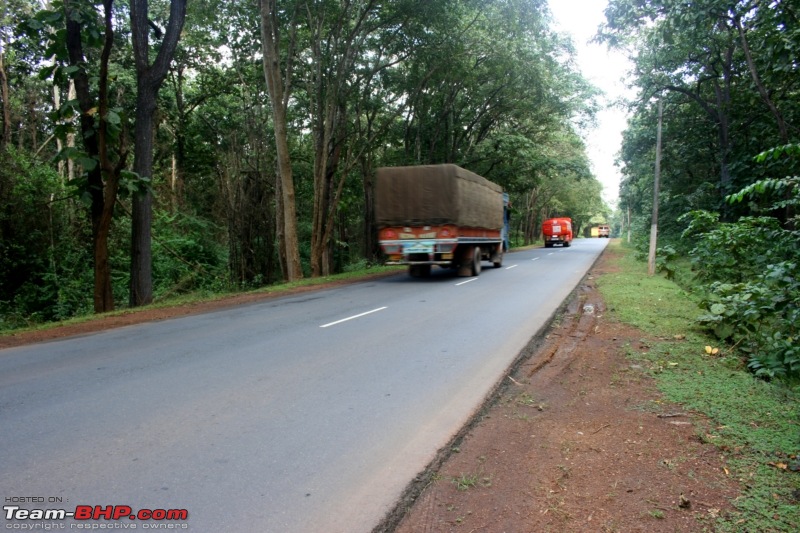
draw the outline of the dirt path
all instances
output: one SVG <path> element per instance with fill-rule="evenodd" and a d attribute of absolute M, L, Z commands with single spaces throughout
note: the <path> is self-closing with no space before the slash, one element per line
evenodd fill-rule
<path fill-rule="evenodd" d="M 724 461 L 715 447 L 701 442 L 697 435 L 707 421 L 663 402 L 643 370 L 625 358 L 626 349 L 647 350 L 644 334 L 605 318 L 603 301 L 592 280 L 608 268 L 610 252 L 604 254 L 561 319 L 554 325 L 539 351 L 522 362 L 494 403 L 451 453 L 394 531 L 398 533 L 447 532 L 565 532 L 701 531 L 713 529 L 712 518 L 731 509 L 728 502 L 737 492 L 736 484 L 727 477 Z"/>

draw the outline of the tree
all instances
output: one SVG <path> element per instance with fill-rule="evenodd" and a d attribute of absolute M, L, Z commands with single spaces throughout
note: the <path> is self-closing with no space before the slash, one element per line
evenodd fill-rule
<path fill-rule="evenodd" d="M 6 52 L 8 35 L 6 31 L 7 27 L 6 20 L 7 14 L 6 12 L 7 6 L 4 1 L 0 13 L 0 101 L 2 101 L 2 131 L 0 134 L 0 151 L 4 150 L 10 138 L 11 132 L 11 115 L 10 92 L 6 67 Z"/>
<path fill-rule="evenodd" d="M 422 6 L 405 0 L 381 3 L 372 1 L 350 4 L 330 1 L 307 11 L 308 46 L 313 66 L 307 76 L 306 92 L 309 104 L 308 114 L 314 142 L 313 191 L 314 197 L 311 232 L 311 268 L 313 276 L 328 275 L 333 267 L 331 244 L 336 218 L 346 181 L 353 169 L 364 161 L 363 156 L 397 119 L 407 105 L 398 95 L 391 95 L 382 87 L 383 75 L 426 47 L 426 40 L 410 38 L 408 32 L 422 21 L 427 28 L 448 6 L 448 2 Z M 384 113 L 363 115 L 366 108 L 370 108 L 376 91 L 383 97 Z M 361 120 L 370 122 L 368 129 L 362 128 Z"/>
<path fill-rule="evenodd" d="M 313 64 L 308 77 L 308 94 L 314 143 L 313 187 L 314 193 L 311 238 L 311 270 L 314 277 L 329 274 L 330 261 L 326 259 L 335 213 L 346 173 L 341 173 L 339 179 L 335 180 L 342 154 L 349 93 L 352 89 L 354 68 L 359 57 L 365 53 L 364 44 L 370 33 L 377 30 L 377 1 L 369 0 L 362 4 L 331 2 L 320 4 L 320 9 L 307 8 L 310 54 Z"/>
<path fill-rule="evenodd" d="M 290 19 L 281 21 L 281 15 L 287 14 L 278 10 L 276 0 L 260 0 L 261 31 L 264 73 L 270 97 L 277 155 L 277 167 L 279 191 L 279 207 L 277 211 L 282 263 L 285 280 L 292 281 L 303 278 L 299 252 L 294 183 L 288 141 L 287 116 L 292 89 L 296 30 L 295 24 L 296 12 L 300 5 L 289 6 Z M 289 43 L 282 42 L 282 29 L 287 29 L 289 33 Z"/>
<path fill-rule="evenodd" d="M 187 0 L 171 0 L 169 18 L 157 55 L 151 65 L 149 55 L 151 22 L 148 17 L 148 0 L 130 0 L 130 16 L 133 47 L 137 78 L 137 93 L 136 97 L 134 171 L 140 178 L 151 179 L 153 167 L 153 122 L 157 104 L 156 98 L 167 73 L 178 42 L 185 19 Z M 132 215 L 130 301 L 132 307 L 150 303 L 153 297 L 151 236 L 152 214 L 152 193 L 149 188 L 133 197 Z"/>
<path fill-rule="evenodd" d="M 757 0 L 732 3 L 722 0 L 704 0 L 687 5 L 679 0 L 611 0 L 606 12 L 607 22 L 600 37 L 615 46 L 628 47 L 635 65 L 634 82 L 640 89 L 639 114 L 652 114 L 652 109 L 645 109 L 646 103 L 656 94 L 662 93 L 669 113 L 664 126 L 681 132 L 676 141 L 685 154 L 678 154 L 682 162 L 682 186 L 702 186 L 707 180 L 703 167 L 706 161 L 697 155 L 708 153 L 717 162 L 718 178 L 715 184 L 718 205 L 726 193 L 748 183 L 762 170 L 753 167 L 750 156 L 769 146 L 787 141 L 796 112 L 792 95 L 797 92 L 798 82 L 789 59 L 799 48 L 797 36 L 798 18 L 789 2 L 766 3 Z M 711 139 L 698 129 L 712 127 L 715 138 Z M 704 115 L 707 126 L 697 122 L 698 112 Z M 677 116 L 689 122 L 674 124 Z M 688 170 L 694 176 L 690 181 L 685 178 Z M 668 168 L 665 185 L 670 188 Z M 688 141 L 698 142 L 689 149 Z"/>
<path fill-rule="evenodd" d="M 44 85 L 37 79 L 32 77 L 33 65 L 39 58 L 37 52 L 42 48 L 42 35 L 36 35 L 35 39 L 26 39 L 24 35 L 18 35 L 21 23 L 24 30 L 24 22 L 30 19 L 40 7 L 31 0 L 3 0 L 0 4 L 0 108 L 0 149 L 11 144 L 15 135 L 18 148 L 38 149 L 36 144 L 27 145 L 23 139 L 27 132 L 29 139 L 35 139 L 41 130 L 44 115 L 38 107 Z"/>
<path fill-rule="evenodd" d="M 114 305 L 109 258 L 108 240 L 121 174 L 127 160 L 127 151 L 124 134 L 118 126 L 120 122 L 118 115 L 110 110 L 109 99 L 109 60 L 114 41 L 112 17 L 113 0 L 103 0 L 103 28 L 95 28 L 95 11 L 92 5 L 76 0 L 64 0 L 63 20 L 66 24 L 66 51 L 74 82 L 80 113 L 80 128 L 85 154 L 70 149 L 71 155 L 80 157 L 86 173 L 85 193 L 91 200 L 91 215 L 94 258 L 94 309 L 96 313 L 114 310 Z M 97 97 L 93 96 L 84 48 L 84 41 L 90 46 L 102 44 L 99 64 Z M 113 161 L 113 144 L 117 141 L 117 161 Z"/>

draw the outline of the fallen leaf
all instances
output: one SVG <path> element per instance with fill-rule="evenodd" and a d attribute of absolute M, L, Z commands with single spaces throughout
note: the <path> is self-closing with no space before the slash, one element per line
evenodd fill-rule
<path fill-rule="evenodd" d="M 788 468 L 788 464 L 786 463 L 780 462 L 774 463 L 776 462 L 768 462 L 767 464 L 774 467 L 783 470 L 787 470 Z"/>

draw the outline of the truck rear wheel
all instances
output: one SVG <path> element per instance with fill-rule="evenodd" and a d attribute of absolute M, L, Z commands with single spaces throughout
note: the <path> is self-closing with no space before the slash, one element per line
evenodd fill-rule
<path fill-rule="evenodd" d="M 499 269 L 502 265 L 503 258 L 503 254 L 502 250 L 497 252 L 496 252 L 491 259 L 494 267 Z"/>
<path fill-rule="evenodd" d="M 472 270 L 473 276 L 478 276 L 481 271 L 481 266 L 482 252 L 479 246 L 474 247 L 473 257 Z"/>

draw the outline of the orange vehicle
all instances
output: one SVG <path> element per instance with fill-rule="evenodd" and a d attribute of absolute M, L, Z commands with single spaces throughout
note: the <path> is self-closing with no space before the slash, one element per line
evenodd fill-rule
<path fill-rule="evenodd" d="M 610 238 L 610 227 L 607 225 L 599 225 L 598 228 L 598 237 L 601 238 Z"/>
<path fill-rule="evenodd" d="M 542 228 L 545 247 L 551 247 L 559 243 L 565 247 L 569 247 L 573 238 L 572 219 L 565 217 L 561 217 L 544 220 Z"/>

